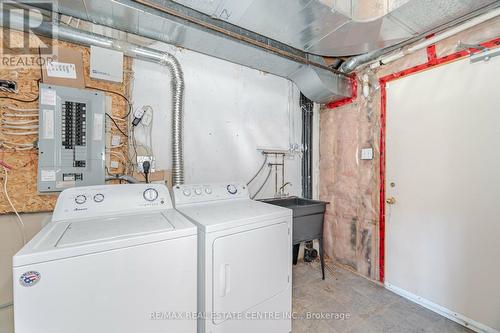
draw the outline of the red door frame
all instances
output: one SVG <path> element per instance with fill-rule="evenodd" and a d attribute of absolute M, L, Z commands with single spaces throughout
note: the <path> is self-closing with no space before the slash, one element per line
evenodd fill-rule
<path fill-rule="evenodd" d="M 379 220 L 379 279 L 383 284 L 385 276 L 385 184 L 386 134 L 386 83 L 430 69 L 434 67 L 450 63 L 463 58 L 471 54 L 482 51 L 475 48 L 467 49 L 438 58 L 436 52 L 436 46 L 432 45 L 427 48 L 427 62 L 395 73 L 390 74 L 379 79 L 381 94 L 380 127 L 380 186 L 379 190 L 380 195 Z M 326 108 L 336 108 L 351 103 L 357 99 L 357 81 L 355 75 L 351 79 L 353 91 L 353 95 L 349 98 L 327 104 Z M 500 37 L 483 43 L 479 45 L 489 48 L 495 48 L 500 46 Z"/>

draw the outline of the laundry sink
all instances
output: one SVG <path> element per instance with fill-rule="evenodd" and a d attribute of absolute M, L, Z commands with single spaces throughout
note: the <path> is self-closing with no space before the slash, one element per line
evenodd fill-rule
<path fill-rule="evenodd" d="M 327 202 L 297 197 L 287 197 L 285 198 L 274 198 L 261 200 L 262 202 L 288 208 L 293 210 L 293 250 L 293 263 L 296 265 L 300 243 L 305 241 L 318 240 L 320 246 L 319 253 L 321 261 L 322 271 L 324 280 L 323 233 L 324 214 Z"/>
<path fill-rule="evenodd" d="M 325 210 L 325 205 L 328 203 L 326 202 L 308 199 L 297 197 L 287 197 L 285 198 L 278 198 L 264 199 L 261 201 L 271 204 L 292 209 L 294 218 L 304 216 L 316 214 L 323 214 Z"/>

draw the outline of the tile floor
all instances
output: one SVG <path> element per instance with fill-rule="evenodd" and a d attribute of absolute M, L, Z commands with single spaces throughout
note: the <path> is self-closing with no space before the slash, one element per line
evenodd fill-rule
<path fill-rule="evenodd" d="M 464 333 L 472 331 L 454 322 L 424 308 L 397 295 L 376 284 L 349 271 L 329 264 L 326 270 L 326 281 L 321 280 L 319 263 L 309 263 L 299 262 L 293 269 L 293 311 L 298 316 L 303 316 L 311 318 L 311 314 L 318 316 L 322 313 L 331 314 L 332 318 L 324 318 L 315 320 L 307 319 L 294 319 L 292 326 L 294 333 L 310 332 L 347 333 L 377 333 L 381 332 L 396 333 L 430 332 L 434 333 Z"/>

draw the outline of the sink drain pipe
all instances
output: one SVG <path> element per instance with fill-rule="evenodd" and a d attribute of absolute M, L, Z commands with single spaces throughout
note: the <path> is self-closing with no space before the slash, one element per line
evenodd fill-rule
<path fill-rule="evenodd" d="M 39 34 L 47 36 L 54 39 L 58 38 L 65 41 L 88 46 L 96 46 L 116 50 L 122 52 L 126 55 L 134 58 L 160 64 L 167 68 L 171 77 L 172 104 L 172 171 L 173 185 L 184 184 L 183 134 L 184 93 L 185 89 L 183 72 L 179 61 L 170 53 L 164 52 L 119 40 L 46 21 L 43 21 L 41 25 L 32 30 Z M 10 15 L 10 27 L 18 30 L 23 31 L 24 22 L 29 18 L 13 11 Z"/>

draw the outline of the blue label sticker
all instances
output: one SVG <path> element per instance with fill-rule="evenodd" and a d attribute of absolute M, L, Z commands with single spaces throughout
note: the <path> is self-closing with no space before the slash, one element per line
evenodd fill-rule
<path fill-rule="evenodd" d="M 19 279 L 20 284 L 25 287 L 30 287 L 38 283 L 41 277 L 40 273 L 36 271 L 28 271 L 21 275 L 21 277 Z"/>

